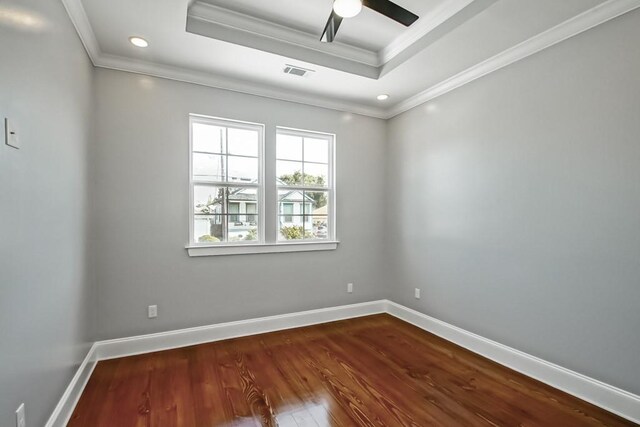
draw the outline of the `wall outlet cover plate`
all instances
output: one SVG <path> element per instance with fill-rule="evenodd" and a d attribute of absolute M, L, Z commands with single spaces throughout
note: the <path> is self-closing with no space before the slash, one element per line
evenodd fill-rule
<path fill-rule="evenodd" d="M 14 148 L 18 149 L 20 148 L 18 136 L 17 131 L 10 120 L 7 118 L 5 118 L 5 141 L 6 145 L 10 146 Z"/>
<path fill-rule="evenodd" d="M 158 310 L 157 305 L 151 305 L 149 306 L 148 307 L 148 318 L 152 319 L 153 318 L 157 318 L 158 314 Z"/>

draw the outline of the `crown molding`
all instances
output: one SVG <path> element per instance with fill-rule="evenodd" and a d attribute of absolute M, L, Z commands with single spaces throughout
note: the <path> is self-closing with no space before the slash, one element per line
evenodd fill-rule
<path fill-rule="evenodd" d="M 99 44 L 84 8 L 80 0 L 61 0 L 80 38 L 91 61 L 95 64 L 96 60 L 101 54 Z"/>
<path fill-rule="evenodd" d="M 475 80 L 523 59 L 606 22 L 640 7 L 640 0 L 609 0 L 590 9 L 516 45 L 445 80 L 389 108 L 386 118 L 389 119 L 436 98 Z"/>
<path fill-rule="evenodd" d="M 358 114 L 378 118 L 386 118 L 385 109 L 377 108 L 333 98 L 326 98 L 319 95 L 287 90 L 282 88 L 230 78 L 202 71 L 188 70 L 184 68 L 154 63 L 146 61 L 105 54 L 101 54 L 94 62 L 94 66 L 103 68 L 140 74 L 221 89 L 274 99 Z"/>

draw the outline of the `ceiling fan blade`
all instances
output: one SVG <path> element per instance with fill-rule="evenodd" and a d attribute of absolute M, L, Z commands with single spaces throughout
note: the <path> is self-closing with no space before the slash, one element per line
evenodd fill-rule
<path fill-rule="evenodd" d="M 420 17 L 388 0 L 363 0 L 363 5 L 380 13 L 408 27 L 414 23 Z"/>
<path fill-rule="evenodd" d="M 339 27 L 342 22 L 343 18 L 338 15 L 332 11 L 330 16 L 325 27 L 320 40 L 323 42 L 333 42 L 337 33 Z"/>

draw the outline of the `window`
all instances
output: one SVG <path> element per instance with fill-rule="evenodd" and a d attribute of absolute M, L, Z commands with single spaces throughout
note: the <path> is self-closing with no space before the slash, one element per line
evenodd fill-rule
<path fill-rule="evenodd" d="M 223 255 L 246 253 L 286 252 L 336 249 L 335 232 L 335 193 L 333 173 L 334 135 L 279 127 L 272 130 L 274 145 L 269 151 L 271 158 L 264 158 L 265 130 L 264 125 L 196 115 L 190 115 L 190 233 L 188 249 L 191 256 Z M 269 173 L 268 180 L 264 178 L 265 169 Z M 271 167 L 264 168 L 267 161 Z"/>
<path fill-rule="evenodd" d="M 191 244 L 210 245 L 216 243 L 255 243 L 263 241 L 263 220 L 258 212 L 263 205 L 262 153 L 264 129 L 262 125 L 196 116 L 190 116 L 191 128 Z M 251 220 L 242 215 L 251 204 Z"/>
<path fill-rule="evenodd" d="M 334 139 L 332 135 L 282 128 L 278 128 L 276 142 L 276 184 L 278 188 L 278 241 L 334 239 L 334 214 L 333 161 L 333 147 Z"/>

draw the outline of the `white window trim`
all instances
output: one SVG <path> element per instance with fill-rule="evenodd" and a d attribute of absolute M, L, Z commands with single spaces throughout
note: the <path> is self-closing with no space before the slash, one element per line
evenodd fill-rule
<path fill-rule="evenodd" d="M 329 193 L 328 203 L 330 210 L 327 215 L 328 223 L 328 239 L 303 239 L 299 244 L 311 244 L 332 241 L 337 241 L 336 236 L 336 223 L 335 184 L 335 151 L 336 135 L 330 133 L 304 130 L 278 126 L 276 129 L 276 142 L 278 134 L 302 137 L 314 137 L 328 140 L 329 150 L 329 160 L 328 183 L 327 187 L 322 187 L 287 185 L 281 186 L 276 184 L 276 196 L 280 189 L 287 189 L 305 191 L 320 191 Z M 276 244 L 281 245 L 291 244 L 290 241 L 280 240 L 278 235 L 279 219 L 276 212 L 275 232 L 276 230 Z"/>
<path fill-rule="evenodd" d="M 329 139 L 329 165 L 328 188 L 318 188 L 319 191 L 329 191 L 328 239 L 309 239 L 301 241 L 283 241 L 278 238 L 278 216 L 276 211 L 276 222 L 273 230 L 265 230 L 266 223 L 265 219 L 266 205 L 265 195 L 267 183 L 265 179 L 265 141 L 266 133 L 264 124 L 229 119 L 195 114 L 189 114 L 189 232 L 188 243 L 185 247 L 190 257 L 235 255 L 243 254 L 282 253 L 335 250 L 340 242 L 336 238 L 336 209 L 335 202 L 336 198 L 335 179 L 335 154 L 336 134 L 283 127 L 276 127 L 274 134 L 277 138 L 278 133 L 303 136 L 319 136 Z M 238 183 L 240 187 L 254 188 L 258 190 L 258 241 L 239 242 L 201 243 L 194 240 L 194 184 L 198 184 L 193 178 L 193 151 L 192 126 L 194 122 L 203 123 L 226 127 L 231 123 L 239 127 L 245 126 L 250 129 L 259 129 L 259 183 L 253 185 Z M 275 175 L 271 185 L 275 186 L 277 208 L 277 194 L 279 186 L 275 182 Z M 269 240 L 265 238 L 267 231 L 274 235 Z M 304 190 L 313 190 L 313 187 L 305 187 Z M 230 182 L 230 187 L 237 183 Z"/>
<path fill-rule="evenodd" d="M 250 254 L 281 253 L 336 250 L 340 241 L 314 240 L 310 240 L 305 242 L 297 242 L 293 243 L 285 242 L 277 243 L 249 244 L 232 245 L 234 244 L 222 244 L 215 246 L 203 246 L 187 247 L 188 253 L 190 257 L 212 256 L 227 255 Z"/>
<path fill-rule="evenodd" d="M 260 245 L 265 243 L 265 181 L 264 164 L 265 126 L 262 124 L 193 114 L 189 114 L 189 236 L 187 249 L 196 248 L 215 248 L 227 246 L 239 246 Z M 197 242 L 194 238 L 194 186 L 202 183 L 193 179 L 193 141 L 192 128 L 194 123 L 200 123 L 223 127 L 228 127 L 232 125 L 238 128 L 257 130 L 259 135 L 258 154 L 258 183 L 224 182 L 217 183 L 222 186 L 250 188 L 255 188 L 257 191 L 258 238 L 256 241 L 238 242 L 222 242 L 214 244 Z M 216 185 L 216 183 L 210 183 L 208 185 Z"/>

